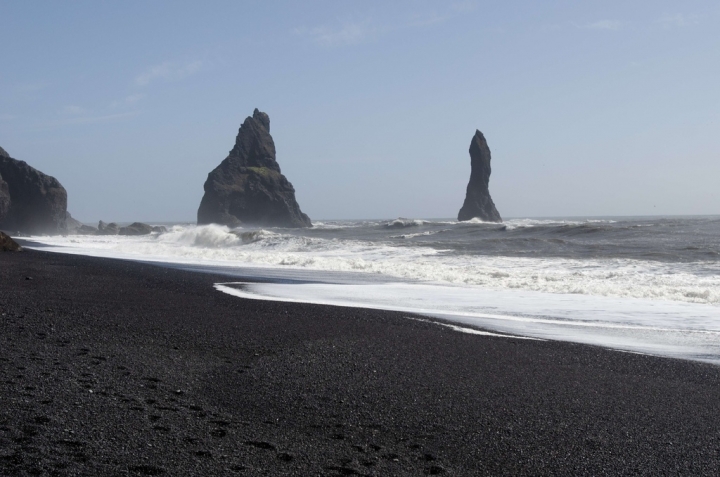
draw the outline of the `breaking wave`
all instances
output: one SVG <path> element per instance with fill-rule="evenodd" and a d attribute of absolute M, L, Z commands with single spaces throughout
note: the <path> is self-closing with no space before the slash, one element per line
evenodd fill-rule
<path fill-rule="evenodd" d="M 398 228 L 415 227 L 426 224 L 430 223 L 430 221 L 414 219 L 398 218 L 385 224 L 385 227 L 390 228 Z"/>
<path fill-rule="evenodd" d="M 284 230 L 234 229 L 216 225 L 174 226 L 164 235 L 139 237 L 103 236 L 75 237 L 40 237 L 36 239 L 61 251 L 150 260 L 225 266 L 285 267 L 299 269 L 377 274 L 407 281 L 417 281 L 481 287 L 487 289 L 516 289 L 558 294 L 574 294 L 615 297 L 629 297 L 720 305 L 720 263 L 716 261 L 682 263 L 623 258 L 587 258 L 547 257 L 543 258 L 459 253 L 451 239 L 428 246 L 406 241 L 431 238 L 441 235 L 454 236 L 448 228 L 418 231 L 414 234 L 384 235 L 386 240 L 365 240 L 327 236 L 314 236 L 318 231 L 292 233 Z M 554 246 L 563 247 L 575 235 L 596 235 L 597 224 L 585 222 L 574 224 L 553 224 L 552 232 L 565 238 L 552 238 Z M 433 222 L 398 219 L 399 227 L 418 227 Z M 544 228 L 550 224 L 524 224 Z M 488 240 L 503 241 L 497 237 Z M 394 240 L 402 240 L 399 246 Z"/>

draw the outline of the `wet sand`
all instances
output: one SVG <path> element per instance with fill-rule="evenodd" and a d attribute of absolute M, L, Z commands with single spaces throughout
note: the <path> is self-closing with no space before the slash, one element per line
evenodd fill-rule
<path fill-rule="evenodd" d="M 212 285 L 228 278 L 132 262 L 26 251 L 0 254 L 0 475 L 298 475 L 718 475 L 720 471 L 720 368 L 711 365 L 625 353 L 590 346 L 467 335 L 435 324 L 408 319 L 405 313 L 245 300 L 215 291 Z"/>

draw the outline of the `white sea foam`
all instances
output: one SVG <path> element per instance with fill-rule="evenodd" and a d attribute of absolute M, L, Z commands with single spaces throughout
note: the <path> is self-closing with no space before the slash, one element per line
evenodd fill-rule
<path fill-rule="evenodd" d="M 433 321 L 412 317 L 406 317 L 412 320 L 431 323 L 448 328 L 461 333 L 483 336 L 501 337 L 506 338 L 529 340 L 541 340 L 543 339 L 514 335 L 500 334 L 471 328 L 463 327 L 447 323 Z"/>
<path fill-rule="evenodd" d="M 200 227 L 192 227 L 173 226 L 168 232 L 157 237 L 157 242 L 164 244 L 175 244 L 179 245 L 212 248 L 232 247 L 243 242 L 238 234 L 230 233 L 230 229 L 226 226 L 212 225 Z M 138 239 L 134 242 L 146 242 L 148 240 Z"/>
<path fill-rule="evenodd" d="M 457 223 L 467 225 L 478 224 L 496 224 L 496 222 L 487 222 L 477 217 L 472 218 L 466 221 L 459 222 Z"/>
<path fill-rule="evenodd" d="M 358 228 L 362 227 L 366 227 L 369 225 L 379 225 L 382 223 L 378 221 L 356 221 L 339 220 L 335 221 L 329 221 L 325 222 L 319 221 L 313 221 L 313 229 L 326 230 L 337 230 Z"/>
<path fill-rule="evenodd" d="M 592 344 L 641 353 L 720 363 L 720 321 L 717 307 L 708 305 L 629 298 L 616 298 L 553 294 L 516 290 L 492 291 L 475 287 L 412 283 L 352 284 L 302 283 L 222 283 L 214 285 L 219 291 L 243 298 L 394 310 L 441 318 L 456 326 L 463 325 L 482 328 L 497 333 Z"/>
<path fill-rule="evenodd" d="M 393 228 L 397 228 L 414 227 L 426 224 L 431 223 L 430 221 L 417 219 L 398 218 L 385 224 L 388 227 Z"/>
<path fill-rule="evenodd" d="M 201 226 L 174 226 L 165 235 L 140 237 L 106 236 L 35 237 L 31 238 L 61 252 L 204 265 L 269 267 L 341 272 L 362 272 L 405 280 L 476 286 L 492 290 L 526 290 L 547 293 L 668 300 L 720 305 L 720 266 L 719 262 L 696 263 L 670 263 L 630 259 L 598 259 L 538 258 L 495 256 L 473 256 L 450 253 L 434 248 L 418 246 L 399 247 L 391 244 L 356 240 L 327 239 L 262 230 L 233 230 L 217 225 Z"/>
<path fill-rule="evenodd" d="M 445 232 L 445 230 L 440 229 L 442 230 L 437 230 L 420 232 L 416 233 L 408 234 L 403 234 L 390 236 L 390 238 L 408 239 L 417 237 L 434 235 L 440 233 Z"/>
<path fill-rule="evenodd" d="M 512 219 L 507 221 L 503 222 L 507 229 L 507 230 L 511 230 L 527 228 L 532 228 L 540 226 L 577 226 L 589 224 L 611 224 L 617 222 L 613 220 L 592 219 L 576 220 L 546 219 Z"/>

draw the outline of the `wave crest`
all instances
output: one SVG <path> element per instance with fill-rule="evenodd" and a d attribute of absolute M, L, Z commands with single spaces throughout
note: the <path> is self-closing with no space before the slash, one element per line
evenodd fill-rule
<path fill-rule="evenodd" d="M 167 232 L 157 237 L 157 241 L 167 244 L 173 244 L 214 248 L 219 248 L 233 246 L 240 244 L 241 240 L 237 234 L 231 232 L 228 227 L 215 224 L 195 226 L 186 227 L 184 226 L 174 226 Z"/>
<path fill-rule="evenodd" d="M 414 227 L 430 223 L 429 221 L 417 219 L 409 219 L 400 217 L 392 221 L 386 223 L 384 227 L 391 228 L 399 228 Z"/>
<path fill-rule="evenodd" d="M 342 232 L 333 237 L 317 237 L 317 231 L 272 231 L 261 229 L 231 229 L 217 225 L 171 227 L 167 233 L 156 236 L 101 236 L 37 237 L 33 239 L 59 251 L 94 255 L 178 263 L 211 264 L 215 266 L 290 267 L 298 269 L 339 272 L 362 272 L 411 281 L 435 282 L 492 289 L 520 289 L 549 293 L 644 298 L 720 305 L 720 261 L 665 262 L 642 258 L 564 258 L 555 256 L 525 257 L 458 252 L 457 237 L 448 232 L 448 240 L 436 239 L 400 242 L 388 239 L 409 239 L 428 236 L 452 229 L 446 226 L 437 231 L 434 221 L 418 230 L 399 230 L 397 234 L 384 233 L 382 241 L 362 238 L 375 235 L 381 222 L 366 227 L 360 234 Z M 534 249 L 538 244 L 550 241 L 564 247 L 571 243 L 559 232 L 588 233 L 603 224 L 586 222 L 562 223 L 542 223 L 524 224 L 534 227 L 511 235 L 494 231 L 484 239 L 486 245 L 522 241 L 524 250 Z M 462 228 L 460 237 L 474 243 L 474 228 Z M 415 219 L 398 219 L 399 227 L 411 227 L 419 225 Z M 547 234 L 549 230 L 558 230 L 558 235 L 531 237 L 522 234 Z M 430 241 L 432 246 L 421 246 Z"/>

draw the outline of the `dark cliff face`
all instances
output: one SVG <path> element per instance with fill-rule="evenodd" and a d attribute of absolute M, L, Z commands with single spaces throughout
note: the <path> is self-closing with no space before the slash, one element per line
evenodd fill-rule
<path fill-rule="evenodd" d="M 9 211 L 10 205 L 9 187 L 0 174 L 0 224 L 2 224 L 4 219 L 7 215 Z M 8 153 L 0 146 L 0 158 L 9 157 Z"/>
<path fill-rule="evenodd" d="M 246 118 L 238 133 L 235 145 L 225 160 L 209 174 L 204 186 L 205 192 L 198 211 L 198 224 L 214 223 L 235 226 L 242 224 L 295 228 L 312 226 L 309 217 L 301 211 L 295 197 L 295 191 L 292 185 L 281 172 L 277 162 L 274 142 L 270 134 L 270 121 L 268 115 L 255 109 L 252 117 Z"/>
<path fill-rule="evenodd" d="M 501 222 L 502 219 L 493 202 L 489 192 L 489 180 L 491 172 L 491 154 L 486 140 L 481 131 L 477 130 L 471 142 L 469 150 L 471 161 L 471 175 L 467 188 L 466 197 L 463 205 L 459 212 L 458 217 L 459 222 L 477 218 L 484 221 L 493 222 Z"/>
<path fill-rule="evenodd" d="M 9 188 L 8 184 L 0 177 L 0 224 L 2 224 L 9 211 L 10 207 L 10 203 Z"/>
<path fill-rule="evenodd" d="M 0 252 L 15 252 L 23 250 L 11 237 L 0 231 Z"/>
<path fill-rule="evenodd" d="M 0 229 L 11 231 L 17 231 L 30 234 L 55 233 L 64 232 L 66 228 L 67 204 L 67 194 L 65 189 L 55 178 L 42 173 L 24 162 L 12 158 L 2 149 L 0 155 Z"/>

